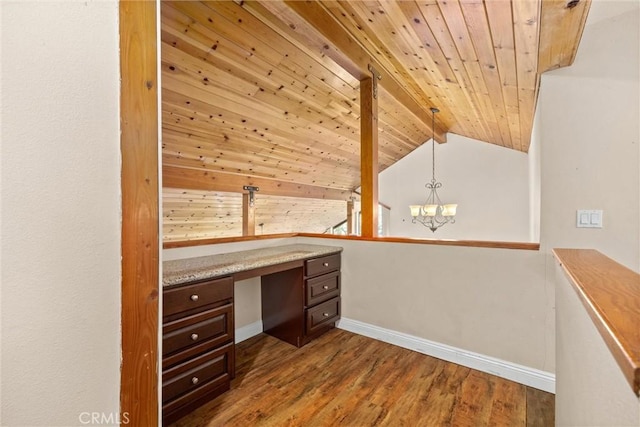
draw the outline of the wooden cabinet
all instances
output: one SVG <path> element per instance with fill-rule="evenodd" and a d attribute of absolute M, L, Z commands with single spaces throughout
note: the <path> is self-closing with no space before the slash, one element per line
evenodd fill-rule
<path fill-rule="evenodd" d="M 233 293 L 233 277 L 226 277 L 181 285 L 163 291 L 163 342 L 162 381 L 163 424 L 171 423 L 194 409 L 228 390 L 235 372 Z"/>
<path fill-rule="evenodd" d="M 306 260 L 301 267 L 262 276 L 262 307 L 263 327 L 265 332 L 298 347 L 302 346 L 333 327 L 340 316 L 340 254 L 333 254 L 327 256 Z"/>
<path fill-rule="evenodd" d="M 162 392 L 163 425 L 171 423 L 230 389 L 230 381 L 235 376 L 234 281 L 261 275 L 263 328 L 265 332 L 294 345 L 300 347 L 333 327 L 340 316 L 341 266 L 341 254 L 333 252 L 327 255 L 310 258 L 300 257 L 290 258 L 285 256 L 283 260 L 262 265 L 244 261 L 240 256 L 235 262 L 244 266 L 237 269 L 227 277 L 187 282 L 182 282 L 182 277 L 190 277 L 183 272 L 178 280 L 166 282 L 167 286 L 163 291 Z M 220 264 L 227 268 L 233 263 L 226 259 Z M 307 246 L 301 250 L 315 249 Z M 291 251 L 289 246 L 284 253 Z"/>

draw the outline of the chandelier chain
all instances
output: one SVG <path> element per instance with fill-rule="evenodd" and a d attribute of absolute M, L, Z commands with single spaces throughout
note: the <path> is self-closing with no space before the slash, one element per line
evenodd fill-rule
<path fill-rule="evenodd" d="M 435 115 L 436 114 L 432 113 L 432 181 L 435 182 Z"/>

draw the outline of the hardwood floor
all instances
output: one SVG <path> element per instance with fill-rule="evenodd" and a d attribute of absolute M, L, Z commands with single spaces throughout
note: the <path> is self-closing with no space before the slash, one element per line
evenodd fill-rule
<path fill-rule="evenodd" d="M 554 396 L 510 381 L 342 330 L 335 329 L 300 349 L 263 334 L 252 338 L 237 345 L 237 375 L 231 386 L 231 390 L 175 423 L 175 427 L 221 426 L 492 426 L 554 426 Z"/>

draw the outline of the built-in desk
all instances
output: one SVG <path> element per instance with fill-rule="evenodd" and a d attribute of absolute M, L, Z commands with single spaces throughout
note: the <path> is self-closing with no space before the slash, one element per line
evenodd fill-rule
<path fill-rule="evenodd" d="M 229 389 L 231 379 L 235 376 L 234 315 L 234 281 L 260 276 L 262 291 L 262 317 L 264 331 L 299 348 L 333 327 L 340 316 L 340 287 L 341 247 L 295 244 L 163 262 L 163 424 L 170 423 Z"/>

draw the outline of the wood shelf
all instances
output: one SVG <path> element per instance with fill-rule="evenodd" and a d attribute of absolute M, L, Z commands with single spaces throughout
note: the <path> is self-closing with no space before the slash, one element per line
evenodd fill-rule
<path fill-rule="evenodd" d="M 403 243 L 470 247 L 525 250 L 539 251 L 540 247 L 540 243 L 518 242 L 488 241 L 464 240 L 446 240 L 394 237 L 372 237 L 350 236 L 323 234 L 307 233 L 285 233 L 281 234 L 277 234 L 250 236 L 245 236 L 205 239 L 199 239 L 179 241 L 164 242 L 163 249 L 168 249 L 184 247 L 237 242 L 268 239 L 299 237 L 305 237 L 344 240 L 371 241 L 393 243 Z"/>
<path fill-rule="evenodd" d="M 577 249 L 554 249 L 553 251 L 587 311 L 636 395 L 640 396 L 640 312 L 640 275 L 595 250 Z"/>

